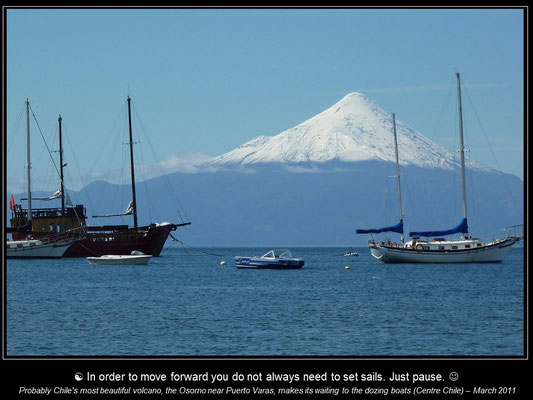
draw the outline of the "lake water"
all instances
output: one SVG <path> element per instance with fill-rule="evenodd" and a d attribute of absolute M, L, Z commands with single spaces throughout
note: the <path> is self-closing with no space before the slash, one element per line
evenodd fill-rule
<path fill-rule="evenodd" d="M 341 257 L 347 248 L 317 247 L 290 248 L 294 256 L 306 258 L 302 270 L 236 270 L 233 260 L 234 255 L 262 255 L 270 248 L 201 248 L 212 255 L 170 246 L 146 266 L 90 266 L 85 259 L 37 260 L 7 260 L 6 335 L 8 356 L 299 356 L 522 356 L 524 351 L 524 264 L 522 248 L 513 248 L 502 264 L 388 265 L 373 259 L 366 248 L 356 248 L 360 257 Z"/>

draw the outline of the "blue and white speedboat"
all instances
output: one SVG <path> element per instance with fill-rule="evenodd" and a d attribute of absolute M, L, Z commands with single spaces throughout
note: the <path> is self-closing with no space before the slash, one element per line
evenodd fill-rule
<path fill-rule="evenodd" d="M 258 269 L 299 269 L 303 267 L 304 263 L 304 259 L 300 258 L 293 258 L 291 252 L 286 249 L 279 249 L 275 250 L 272 250 L 260 257 L 255 256 L 249 257 L 235 256 L 235 263 L 237 268 Z"/>

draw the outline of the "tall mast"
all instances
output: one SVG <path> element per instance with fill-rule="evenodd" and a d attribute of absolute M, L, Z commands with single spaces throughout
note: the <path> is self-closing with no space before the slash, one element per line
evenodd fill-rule
<path fill-rule="evenodd" d="M 27 98 L 26 102 L 27 130 L 27 182 L 28 200 L 28 204 L 27 219 L 31 228 L 32 217 L 31 182 L 31 172 L 30 149 L 30 110 L 29 101 Z"/>
<path fill-rule="evenodd" d="M 136 198 L 135 181 L 134 169 L 133 146 L 132 132 L 131 111 L 131 100 L 129 96 L 127 97 L 128 109 L 129 131 L 130 158 L 131 174 L 132 197 L 133 205 L 134 227 L 136 231 L 138 227 L 137 218 Z"/>
<path fill-rule="evenodd" d="M 464 219 L 467 219 L 467 197 L 466 190 L 465 167 L 465 158 L 464 154 L 465 152 L 463 134 L 463 128 L 462 105 L 461 93 L 460 74 L 456 72 L 457 82 L 458 97 L 459 119 L 460 143 L 460 152 L 461 170 L 462 186 L 463 208 L 463 215 Z M 465 233 L 465 236 L 468 236 L 468 233 Z"/>
<path fill-rule="evenodd" d="M 393 130 L 395 146 L 396 173 L 397 180 L 397 184 L 399 200 L 399 212 L 400 220 L 403 220 L 402 199 L 401 193 L 400 170 L 399 165 L 398 148 L 396 128 L 395 118 L 395 114 L 393 112 L 392 116 L 393 120 Z M 402 232 L 401 237 L 401 241 L 403 245 L 404 242 L 404 237 Z"/>
<path fill-rule="evenodd" d="M 65 211 L 65 196 L 64 185 L 63 160 L 62 137 L 62 118 L 60 114 L 58 119 L 59 129 L 59 146 L 60 168 L 60 180 L 61 188 L 60 186 L 61 194 L 61 203 L 62 215 L 64 215 Z"/>

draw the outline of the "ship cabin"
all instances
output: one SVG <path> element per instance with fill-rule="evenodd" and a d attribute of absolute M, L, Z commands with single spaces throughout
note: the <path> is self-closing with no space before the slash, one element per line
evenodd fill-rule
<path fill-rule="evenodd" d="M 63 234 L 66 236 L 83 236 L 86 232 L 86 210 L 83 205 L 76 205 L 75 207 L 59 208 L 32 208 L 32 220 L 31 227 L 28 226 L 28 210 L 23 208 L 19 205 L 15 205 L 10 223 L 13 240 L 20 240 L 25 238 L 25 233 L 32 232 L 35 239 L 45 238 L 52 235 L 56 237 Z"/>
<path fill-rule="evenodd" d="M 483 246 L 482 242 L 477 238 L 464 238 L 457 240 L 447 240 L 444 238 L 434 238 L 431 240 L 421 240 L 417 237 L 413 237 L 412 240 L 405 243 L 405 248 L 409 248 L 421 251 L 446 251 L 475 249 Z"/>

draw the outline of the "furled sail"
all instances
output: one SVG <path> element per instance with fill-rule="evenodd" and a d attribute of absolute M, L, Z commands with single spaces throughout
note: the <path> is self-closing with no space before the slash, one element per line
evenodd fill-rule
<path fill-rule="evenodd" d="M 32 200 L 48 201 L 57 199 L 62 197 L 62 190 L 58 190 L 50 196 L 48 197 L 32 197 Z M 66 199 L 66 204 L 72 206 L 73 204 L 67 191 L 65 201 Z M 29 200 L 26 198 L 21 198 L 21 200 Z"/>
<path fill-rule="evenodd" d="M 37 200 L 48 201 L 60 198 L 62 197 L 62 193 L 61 190 L 58 190 L 49 197 L 32 197 L 32 200 Z M 28 200 L 27 198 L 23 198 L 20 200 Z"/>
<path fill-rule="evenodd" d="M 409 235 L 412 236 L 433 237 L 450 235 L 458 233 L 468 233 L 468 226 L 467 219 L 463 218 L 461 222 L 454 228 L 448 230 L 440 231 L 428 231 L 410 232 Z"/>
<path fill-rule="evenodd" d="M 133 205 L 133 201 L 130 201 L 125 212 L 121 213 L 112 214 L 98 215 L 94 215 L 93 218 L 106 217 L 120 216 L 124 216 L 133 214 L 134 210 Z"/>
<path fill-rule="evenodd" d="M 368 234 L 372 233 L 393 232 L 403 234 L 403 219 L 396 225 L 382 228 L 378 229 L 358 229 L 356 230 L 356 234 Z"/>

